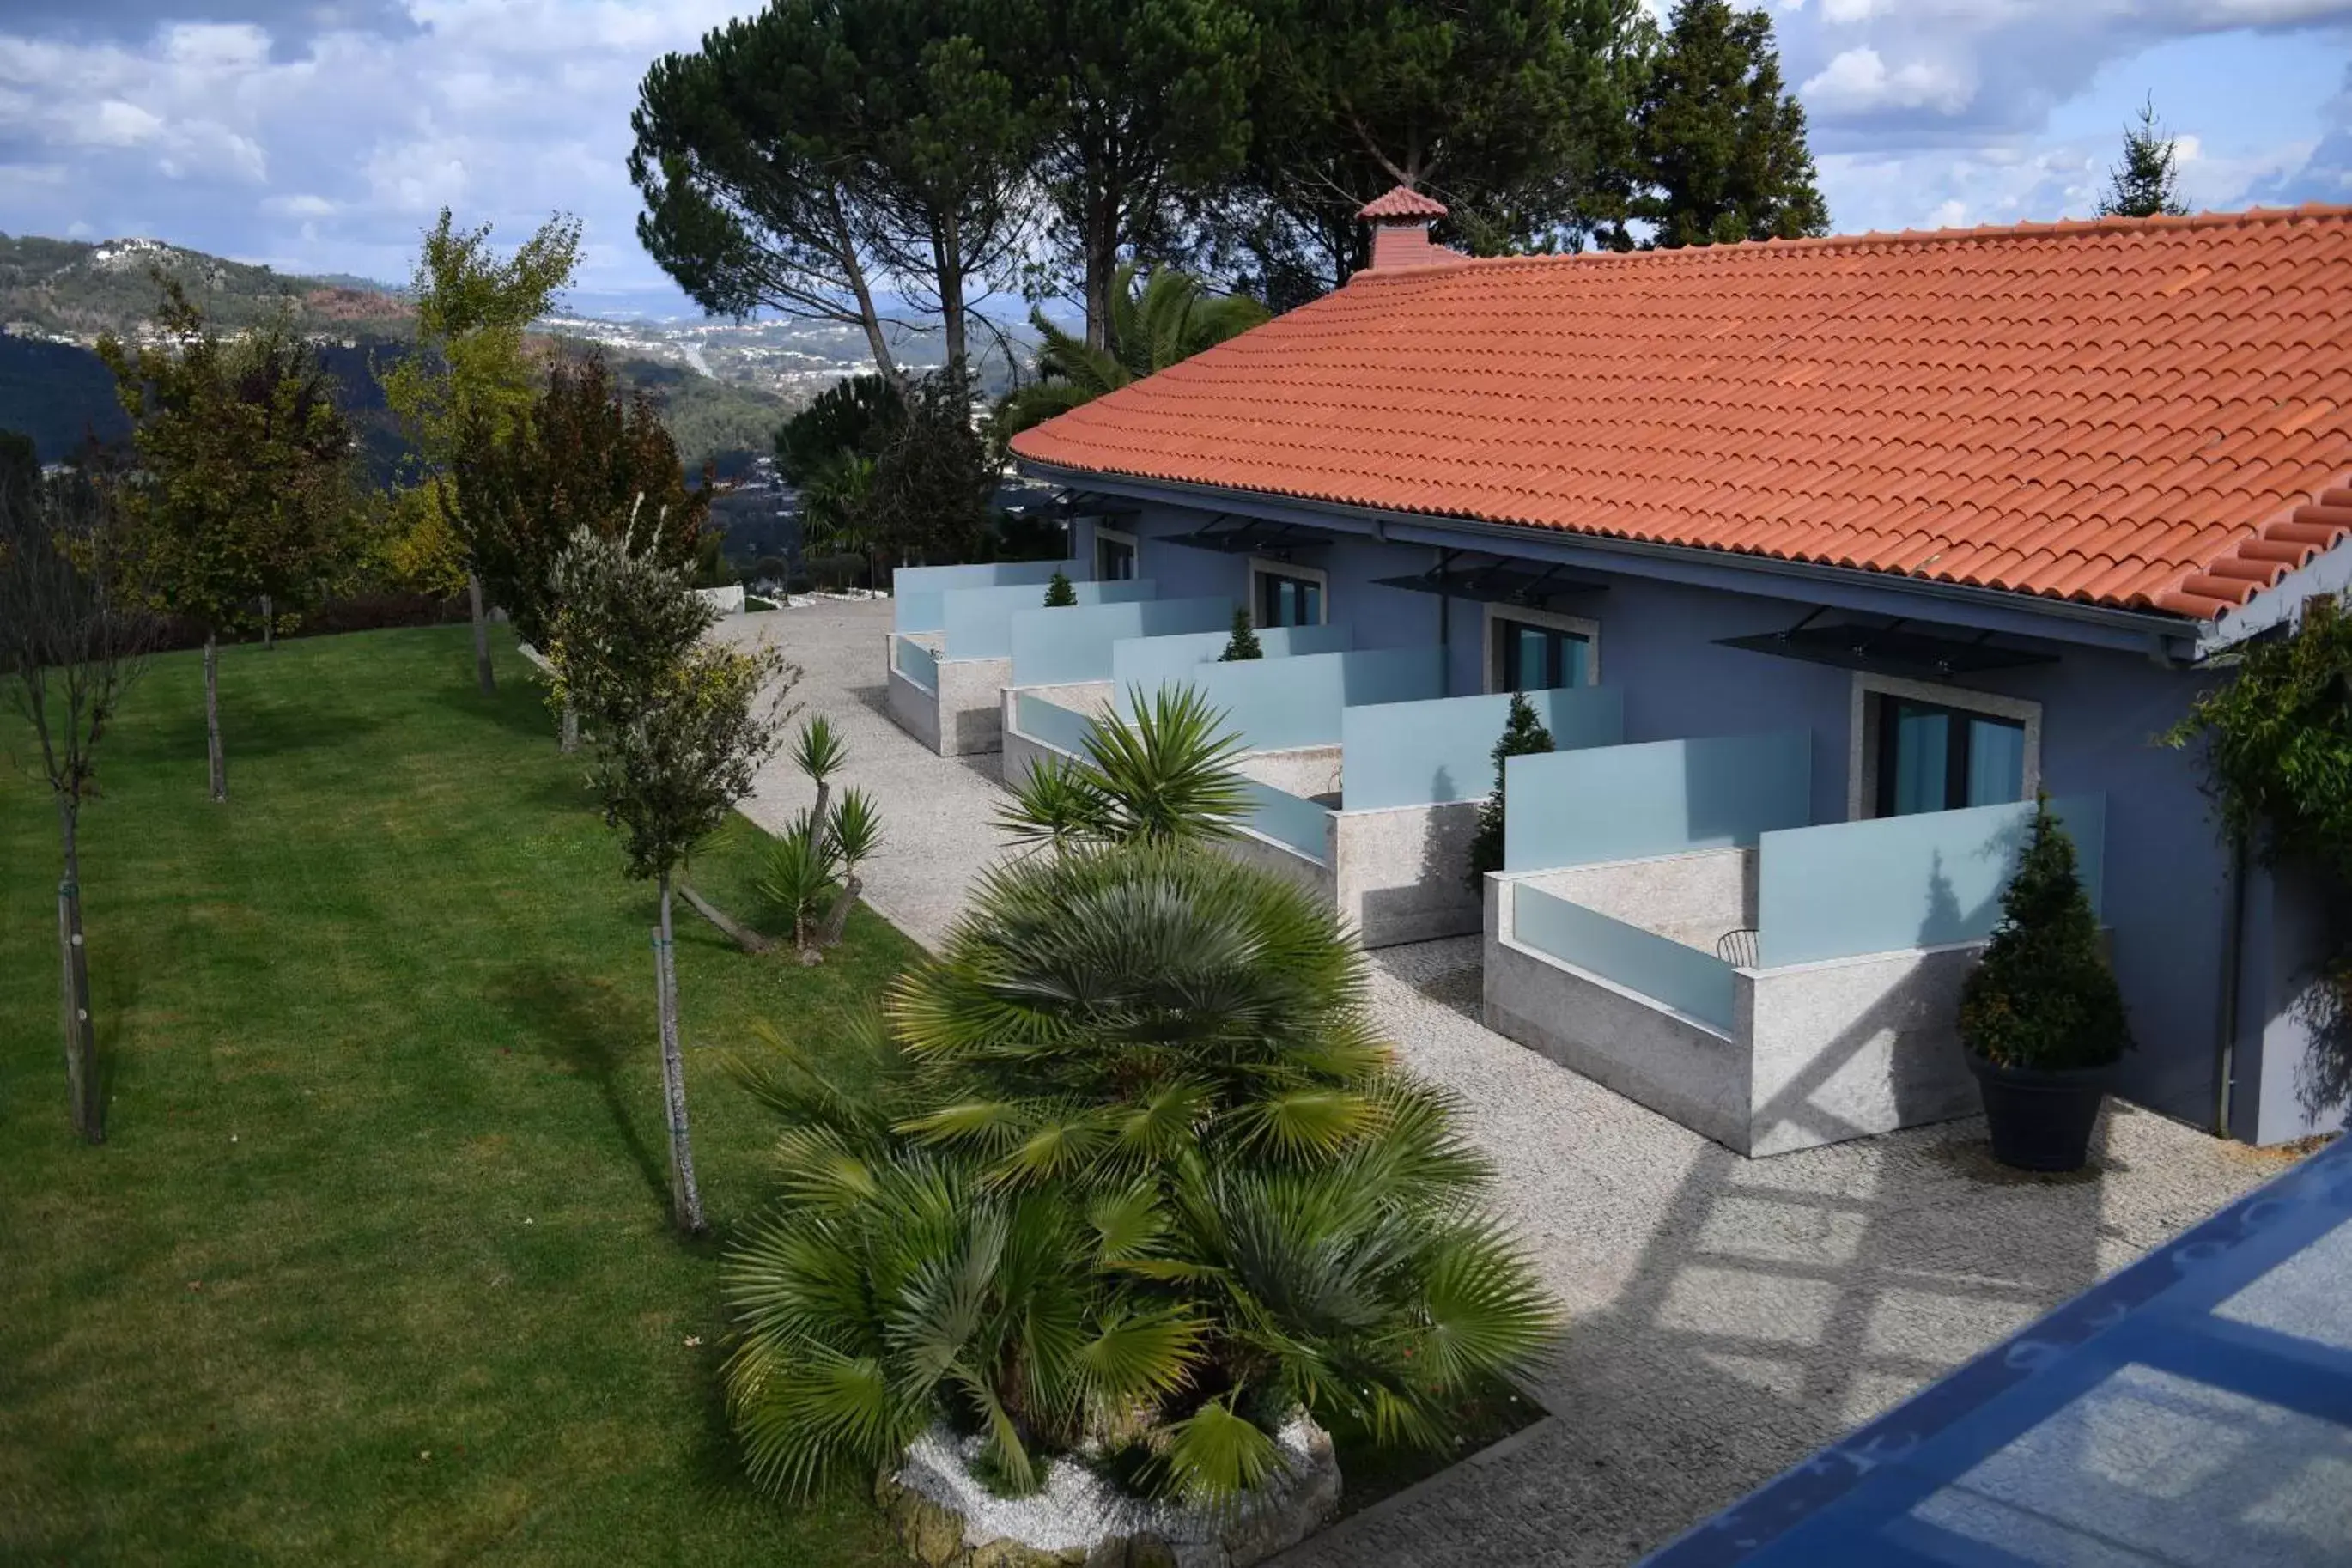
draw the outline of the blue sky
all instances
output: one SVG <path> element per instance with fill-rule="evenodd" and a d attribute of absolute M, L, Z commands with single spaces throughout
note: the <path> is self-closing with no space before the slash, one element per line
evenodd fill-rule
<path fill-rule="evenodd" d="M 397 279 L 439 204 L 519 237 L 554 207 L 576 212 L 587 228 L 582 304 L 687 308 L 634 242 L 635 195 L 623 167 L 635 82 L 654 55 L 692 44 L 750 0 L 9 0 L 0 10 L 0 230 L 89 237 L 146 235 L 286 268 Z M 2352 198 L 2352 0 L 1772 0 L 1786 78 L 1807 104 L 1823 189 L 1839 231 L 2054 218 L 2090 212 L 2127 121 L 2147 93 L 2182 143 L 2185 194 L 2200 208 Z"/>

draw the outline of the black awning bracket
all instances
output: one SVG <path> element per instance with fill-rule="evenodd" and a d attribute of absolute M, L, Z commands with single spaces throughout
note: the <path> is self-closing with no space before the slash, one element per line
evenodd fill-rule
<path fill-rule="evenodd" d="M 1465 551 L 1447 551 L 1436 567 L 1418 575 L 1373 580 L 1375 584 L 1475 602 L 1540 608 L 1556 598 L 1607 592 L 1607 583 L 1574 575 L 1557 563 L 1538 563 L 1500 557 L 1457 569 L 1453 562 Z"/>

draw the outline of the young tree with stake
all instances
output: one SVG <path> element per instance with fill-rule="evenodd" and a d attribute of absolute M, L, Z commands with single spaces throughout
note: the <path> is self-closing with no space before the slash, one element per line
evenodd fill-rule
<path fill-rule="evenodd" d="M 693 850 L 721 826 L 781 742 L 785 697 L 801 672 L 766 648 L 748 653 L 705 645 L 699 640 L 715 617 L 711 606 L 690 592 L 688 573 L 632 549 L 627 536 L 605 537 L 585 528 L 579 530 L 555 566 L 558 605 L 547 651 L 556 672 L 556 701 L 577 708 L 594 730 L 589 782 L 603 803 L 605 823 L 620 832 L 628 876 L 656 883 L 659 910 L 654 938 L 665 1114 L 670 1150 L 674 1221 L 688 1234 L 705 1229 L 688 1127 L 673 945 L 672 893 Z"/>
<path fill-rule="evenodd" d="M 354 435 L 337 404 L 335 381 L 284 314 L 230 342 L 212 329 L 178 283 L 158 273 L 163 299 L 159 319 L 170 342 L 130 350 L 108 336 L 97 350 L 116 378 L 119 400 L 133 418 L 140 474 L 121 489 L 123 505 L 137 525 L 137 547 L 163 606 L 204 626 L 207 743 L 212 799 L 227 800 L 226 769 L 218 704 L 218 638 L 250 626 L 262 597 L 318 573 L 318 564 L 336 548 L 350 498 Z"/>
<path fill-rule="evenodd" d="M 37 737 L 42 767 L 58 811 L 63 860 L 58 896 L 62 1019 L 71 1120 L 77 1133 L 90 1143 L 104 1141 L 104 1116 L 96 1055 L 81 905 L 79 831 L 82 805 L 96 794 L 95 752 L 123 698 L 143 669 L 152 626 L 141 605 L 121 523 L 107 496 L 79 474 L 55 481 L 0 472 L 0 673 L 8 682 L 10 699 Z"/>

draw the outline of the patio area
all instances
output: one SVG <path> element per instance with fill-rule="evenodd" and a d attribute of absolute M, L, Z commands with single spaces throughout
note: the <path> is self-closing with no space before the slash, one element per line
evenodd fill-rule
<path fill-rule="evenodd" d="M 2275 1173 L 2284 1162 L 2146 1112 L 2116 1107 L 2101 1124 L 2090 1170 L 2074 1177 L 2026 1177 L 1992 1165 L 1975 1118 L 1749 1161 L 1482 1026 L 1480 940 L 1471 937 L 1386 949 L 1370 956 L 1370 1000 L 1408 1067 L 1460 1097 L 1469 1129 L 1498 1169 L 1499 1201 L 1572 1316 L 1561 1356 L 1534 1390 L 1552 1418 L 1319 1535 L 1281 1560 L 1289 1568 L 1490 1568 L 1502 1563 L 1589 1568 L 1627 1563 Z M 868 874 L 870 902 L 919 941 L 936 944 L 973 877 L 1005 847 L 988 822 L 1003 801 L 996 757 L 940 758 L 889 722 L 873 652 L 889 605 L 828 605 L 728 620 L 724 636 L 769 637 L 809 671 L 799 697 L 842 725 L 853 749 L 849 781 L 877 794 L 890 837 Z M 779 822 L 806 802 L 806 785 L 782 763 L 763 776 L 753 816 Z"/>

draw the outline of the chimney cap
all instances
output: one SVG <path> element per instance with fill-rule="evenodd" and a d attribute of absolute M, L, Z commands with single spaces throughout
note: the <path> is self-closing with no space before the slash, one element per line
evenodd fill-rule
<path fill-rule="evenodd" d="M 1357 216 L 1361 219 L 1376 223 L 1386 221 L 1432 220 L 1446 216 L 1449 209 L 1444 205 L 1403 184 L 1400 184 L 1364 205 Z"/>

